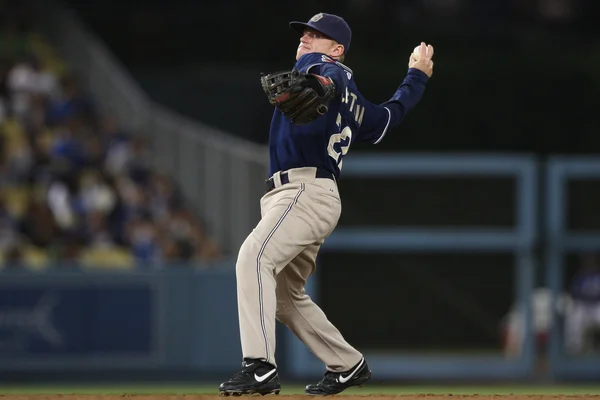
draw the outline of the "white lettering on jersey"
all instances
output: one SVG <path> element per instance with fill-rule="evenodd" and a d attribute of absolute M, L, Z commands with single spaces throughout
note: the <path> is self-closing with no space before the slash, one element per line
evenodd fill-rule
<path fill-rule="evenodd" d="M 350 127 L 346 127 L 339 133 L 334 134 L 330 137 L 327 150 L 328 150 L 328 155 L 334 159 L 338 165 L 338 167 L 341 171 L 342 165 L 342 156 L 346 155 L 349 149 L 352 139 L 352 132 Z M 338 113 L 336 123 L 340 129 L 341 127 L 341 120 L 342 122 L 341 114 Z M 337 151 L 336 147 L 334 146 L 346 140 L 347 140 L 347 144 L 343 144 L 339 147 L 341 151 Z"/>
<path fill-rule="evenodd" d="M 341 171 L 342 165 L 342 157 L 346 155 L 349 149 L 352 139 L 352 132 L 351 128 L 347 126 L 342 129 L 342 118 L 340 113 L 338 113 L 336 123 L 341 132 L 334 134 L 330 137 L 327 149 L 328 155 L 333 158 L 338 165 L 338 167 Z M 354 118 L 359 126 L 362 124 L 365 108 L 359 104 L 357 94 L 353 93 L 346 87 L 345 91 L 342 95 L 341 102 L 347 105 L 350 114 L 354 114 Z M 339 145 L 342 142 L 347 140 L 346 144 Z M 339 147 L 339 152 L 336 148 L 337 144 Z"/>
<path fill-rule="evenodd" d="M 354 112 L 354 116 L 357 123 L 360 126 L 362 123 L 364 115 L 364 108 L 356 101 L 358 97 L 356 94 L 351 92 L 346 87 L 345 94 L 342 95 L 342 103 L 349 104 L 348 109 L 350 113 Z M 351 104 L 350 101 L 350 96 L 351 98 Z"/>
<path fill-rule="evenodd" d="M 328 154 L 335 160 L 338 165 L 338 167 L 341 171 L 342 165 L 342 161 L 341 157 L 347 154 L 351 142 L 352 132 L 349 127 L 345 127 L 340 133 L 334 134 L 330 137 L 328 148 Z M 349 143 L 340 146 L 340 151 L 337 151 L 334 146 L 339 143 L 347 139 Z"/>

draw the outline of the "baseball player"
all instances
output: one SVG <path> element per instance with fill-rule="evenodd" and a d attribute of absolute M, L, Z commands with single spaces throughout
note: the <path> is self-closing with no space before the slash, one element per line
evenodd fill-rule
<path fill-rule="evenodd" d="M 326 366 L 325 375 L 319 383 L 307 385 L 306 394 L 319 395 L 337 394 L 352 386 L 360 386 L 371 378 L 371 372 L 361 352 L 350 345 L 305 291 L 305 283 L 314 270 L 318 250 L 337 225 L 341 212 L 341 201 L 336 182 L 340 175 L 344 157 L 355 142 L 380 143 L 390 128 L 398 126 L 418 102 L 433 71 L 433 47 L 424 43 L 410 55 L 406 76 L 391 98 L 381 105 L 373 104 L 363 97 L 357 88 L 352 70 L 342 63 L 350 47 L 352 31 L 343 18 L 320 12 L 306 22 L 290 22 L 290 27 L 301 35 L 294 69 L 261 76 L 261 83 L 270 103 L 275 106 L 270 129 L 270 176 L 266 183 L 266 193 L 260 200 L 262 218 L 241 246 L 236 265 L 237 293 L 240 335 L 243 357 L 242 370 L 220 385 L 220 395 L 279 394 L 281 387 L 274 355 L 276 319 L 287 326 Z"/>
<path fill-rule="evenodd" d="M 591 334 L 595 332 L 600 332 L 600 255 L 593 254 L 589 254 L 582 257 L 582 265 L 573 278 L 570 289 L 571 300 L 568 310 L 565 314 L 565 332 L 566 350 L 569 355 L 580 355 L 585 353 L 594 349 L 594 345 Z"/>

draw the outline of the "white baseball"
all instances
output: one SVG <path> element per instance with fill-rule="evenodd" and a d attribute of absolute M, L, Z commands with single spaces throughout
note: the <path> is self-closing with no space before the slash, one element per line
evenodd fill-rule
<path fill-rule="evenodd" d="M 415 60 L 417 60 L 419 59 L 420 51 L 420 44 L 418 47 L 417 45 L 413 51 L 413 56 Z M 428 55 L 428 47 L 426 47 L 426 55 Z"/>

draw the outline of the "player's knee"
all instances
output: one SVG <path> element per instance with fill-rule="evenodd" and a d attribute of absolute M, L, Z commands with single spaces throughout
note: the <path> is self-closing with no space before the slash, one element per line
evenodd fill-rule
<path fill-rule="evenodd" d="M 292 312 L 293 310 L 288 303 L 280 301 L 277 302 L 276 315 L 276 319 L 285 325 L 289 325 L 291 323 L 292 319 Z"/>
<path fill-rule="evenodd" d="M 240 277 L 249 272 L 256 273 L 256 269 L 260 266 L 260 268 L 267 268 L 272 269 L 271 265 L 272 263 L 268 253 L 265 250 L 265 246 L 251 233 L 243 243 L 240 248 L 236 264 L 236 272 L 239 278 Z"/>
<path fill-rule="evenodd" d="M 253 268 L 256 269 L 256 263 L 258 252 L 256 249 L 257 247 L 254 243 L 254 239 L 250 236 L 245 240 L 240 247 L 236 263 L 236 270 L 238 277 L 248 270 Z"/>
<path fill-rule="evenodd" d="M 247 258 L 253 256 L 257 256 L 259 252 L 261 247 L 261 243 L 254 231 L 249 234 L 240 247 L 238 254 L 238 259 Z"/>

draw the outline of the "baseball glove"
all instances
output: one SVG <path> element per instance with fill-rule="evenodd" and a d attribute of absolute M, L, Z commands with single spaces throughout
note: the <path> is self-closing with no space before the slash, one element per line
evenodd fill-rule
<path fill-rule="evenodd" d="M 287 117 L 293 122 L 297 124 L 305 124 L 313 121 L 327 112 L 329 100 L 335 96 L 335 86 L 333 82 L 330 78 L 318 75 L 305 73 L 295 70 L 284 71 L 267 74 L 261 74 L 261 81 L 262 87 L 270 103 L 275 106 Z"/>

